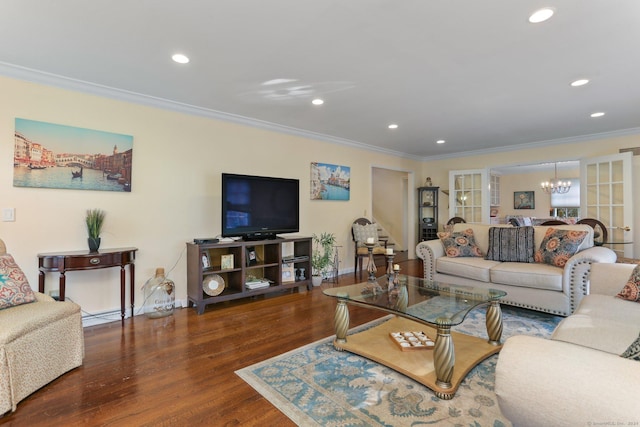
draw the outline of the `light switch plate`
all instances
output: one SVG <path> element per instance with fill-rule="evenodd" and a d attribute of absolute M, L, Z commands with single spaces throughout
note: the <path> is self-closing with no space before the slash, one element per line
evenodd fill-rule
<path fill-rule="evenodd" d="M 2 221 L 6 222 L 10 222 L 15 221 L 15 208 L 3 208 L 2 211 Z"/>

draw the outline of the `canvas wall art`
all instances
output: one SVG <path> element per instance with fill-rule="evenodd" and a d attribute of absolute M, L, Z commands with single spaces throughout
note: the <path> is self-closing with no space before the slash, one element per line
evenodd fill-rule
<path fill-rule="evenodd" d="M 514 194 L 514 209 L 535 209 L 534 191 L 515 191 Z"/>
<path fill-rule="evenodd" d="M 18 187 L 27 187 L 131 192 L 133 136 L 17 118 L 15 118 L 14 167 L 13 186 Z"/>
<path fill-rule="evenodd" d="M 344 201 L 350 199 L 350 167 L 330 164 L 313 162 L 311 165 L 311 177 L 310 196 L 311 200 L 340 200 Z"/>

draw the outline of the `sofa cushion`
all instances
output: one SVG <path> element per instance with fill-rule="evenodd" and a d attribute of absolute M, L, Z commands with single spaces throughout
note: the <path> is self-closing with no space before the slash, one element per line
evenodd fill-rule
<path fill-rule="evenodd" d="M 482 257 L 484 256 L 480 249 L 475 242 L 473 230 L 469 228 L 460 232 L 440 232 L 436 234 L 440 239 L 444 247 L 445 253 L 447 257 Z"/>
<path fill-rule="evenodd" d="M 637 265 L 633 270 L 627 282 L 623 288 L 616 296 L 623 299 L 636 302 L 640 302 L 640 265 Z"/>
<path fill-rule="evenodd" d="M 28 303 L 35 301 L 35 296 L 28 282 L 26 277 L 11 255 L 5 254 L 0 256 L 0 309 L 2 309 Z"/>
<path fill-rule="evenodd" d="M 596 294 L 589 294 L 582 299 L 574 314 L 562 320 L 554 332 L 552 338 L 558 340 L 572 343 L 618 355 L 622 354 L 637 337 L 640 332 L 640 311 L 635 303 L 619 299 L 612 296 Z"/>
<path fill-rule="evenodd" d="M 486 282 L 490 282 L 490 269 L 501 263 L 495 261 L 486 260 L 481 257 L 453 258 L 447 257 L 441 257 L 436 260 L 436 271 L 439 273 Z"/>
<path fill-rule="evenodd" d="M 490 279 L 492 283 L 546 290 L 562 291 L 563 277 L 563 269 L 555 266 L 533 263 L 503 262 L 490 269 Z"/>
<path fill-rule="evenodd" d="M 539 263 L 544 263 L 563 268 L 568 260 L 577 252 L 580 246 L 588 234 L 586 231 L 568 230 L 549 228 L 546 233 L 539 248 L 535 254 L 535 261 Z"/>
<path fill-rule="evenodd" d="M 525 227 L 515 227 L 511 228 L 501 227 L 491 227 L 489 230 L 489 247 L 487 253 L 486 259 L 496 261 L 517 262 L 534 263 L 534 228 L 530 226 Z"/>
<path fill-rule="evenodd" d="M 640 361 L 640 334 L 637 339 L 629 346 L 621 356 L 622 357 L 628 358 L 633 360 Z"/>

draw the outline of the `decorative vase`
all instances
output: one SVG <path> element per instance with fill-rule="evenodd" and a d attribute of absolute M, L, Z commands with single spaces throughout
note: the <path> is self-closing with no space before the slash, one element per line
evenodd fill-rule
<path fill-rule="evenodd" d="M 144 309 L 145 315 L 149 318 L 156 318 L 168 316 L 173 314 L 175 307 L 175 287 L 174 282 L 165 277 L 164 268 L 157 268 L 155 276 L 149 279 L 144 286 Z"/>
<path fill-rule="evenodd" d="M 98 248 L 99 250 L 101 240 L 100 237 L 95 238 L 89 237 L 88 240 L 88 244 L 90 252 L 98 252 Z"/>
<path fill-rule="evenodd" d="M 312 282 L 313 286 L 317 286 L 316 287 L 321 285 L 323 280 L 322 276 L 312 276 Z"/>

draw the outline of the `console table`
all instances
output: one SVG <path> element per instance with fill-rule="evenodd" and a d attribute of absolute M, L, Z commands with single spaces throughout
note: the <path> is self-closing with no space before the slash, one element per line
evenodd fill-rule
<path fill-rule="evenodd" d="M 44 293 L 45 289 L 45 272 L 60 272 L 59 283 L 59 301 L 65 301 L 65 283 L 66 279 L 65 274 L 68 271 L 81 271 L 115 267 L 120 266 L 121 317 L 124 321 L 125 313 L 125 266 L 129 264 L 130 282 L 131 316 L 134 316 L 134 269 L 135 253 L 138 249 L 134 247 L 125 247 L 127 248 L 104 249 L 97 252 L 89 252 L 88 250 L 78 251 L 43 253 L 38 254 L 39 262 L 39 292 Z"/>

